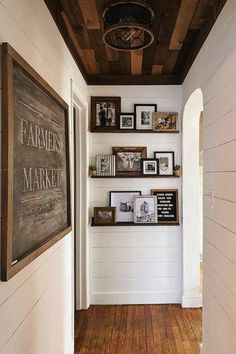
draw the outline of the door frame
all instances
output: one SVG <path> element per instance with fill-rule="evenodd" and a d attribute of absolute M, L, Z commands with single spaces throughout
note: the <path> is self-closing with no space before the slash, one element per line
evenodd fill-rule
<path fill-rule="evenodd" d="M 71 78 L 71 104 L 72 126 L 71 133 L 72 131 L 71 141 L 72 143 L 71 150 L 73 158 L 72 169 L 72 205 L 77 207 L 73 209 L 72 217 L 74 249 L 74 253 L 73 257 L 74 261 L 74 291 L 75 297 L 74 302 L 75 306 L 75 310 L 87 309 L 90 305 L 89 300 L 89 272 L 88 249 L 88 222 L 89 218 L 88 211 L 88 175 L 87 173 L 89 165 L 88 144 L 88 102 L 80 93 L 78 88 L 74 84 Z M 78 119 L 74 120 L 74 107 L 78 115 Z M 76 172 L 75 169 L 75 158 L 76 160 Z M 77 213 L 75 218 L 75 209 Z M 77 187 L 75 191 L 75 186 Z"/>

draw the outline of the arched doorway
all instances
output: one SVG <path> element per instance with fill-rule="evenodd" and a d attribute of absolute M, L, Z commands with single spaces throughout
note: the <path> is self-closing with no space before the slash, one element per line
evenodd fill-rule
<path fill-rule="evenodd" d="M 203 131 L 201 125 L 203 118 L 203 97 L 201 89 L 196 89 L 189 98 L 185 106 L 183 116 L 183 183 L 183 260 L 183 282 L 182 307 L 202 307 L 202 298 L 200 270 L 200 262 L 201 254 L 203 218 L 202 197 L 202 155 L 201 151 L 202 147 L 202 139 L 201 135 Z"/>

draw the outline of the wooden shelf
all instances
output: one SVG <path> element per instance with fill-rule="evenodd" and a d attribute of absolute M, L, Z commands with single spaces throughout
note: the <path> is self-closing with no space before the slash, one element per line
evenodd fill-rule
<path fill-rule="evenodd" d="M 98 179 L 115 178 L 131 178 L 129 179 L 136 178 L 180 178 L 180 176 L 170 175 L 159 175 L 155 176 L 157 175 L 151 176 L 151 175 L 149 176 L 89 176 L 92 178 Z"/>
<path fill-rule="evenodd" d="M 110 227 L 125 226 L 178 226 L 181 224 L 177 223 L 152 223 L 154 224 L 148 223 L 138 224 L 130 222 L 118 222 L 115 224 L 98 224 L 100 225 L 94 224 L 94 218 L 92 218 L 92 221 L 91 226 L 94 227 Z"/>
<path fill-rule="evenodd" d="M 162 134 L 176 134 L 180 132 L 179 130 L 165 131 L 164 130 L 162 131 L 143 130 L 129 130 L 123 129 L 105 130 L 92 130 L 94 129 L 90 130 L 93 133 L 145 133 Z"/>

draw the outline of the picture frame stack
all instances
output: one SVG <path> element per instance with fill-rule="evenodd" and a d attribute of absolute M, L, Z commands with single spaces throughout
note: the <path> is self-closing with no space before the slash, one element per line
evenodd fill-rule
<path fill-rule="evenodd" d="M 142 195 L 142 191 L 109 191 L 109 207 L 94 207 L 94 216 L 92 220 L 92 226 L 116 226 L 149 225 L 179 225 L 179 208 L 178 189 L 152 189 L 149 195 Z"/>
<path fill-rule="evenodd" d="M 152 103 L 134 104 L 134 112 L 121 112 L 121 97 L 93 96 L 91 99 L 91 132 L 98 132 L 107 133 L 111 132 L 142 133 L 178 133 L 178 112 L 159 112 L 157 108 L 158 108 L 156 103 Z"/>

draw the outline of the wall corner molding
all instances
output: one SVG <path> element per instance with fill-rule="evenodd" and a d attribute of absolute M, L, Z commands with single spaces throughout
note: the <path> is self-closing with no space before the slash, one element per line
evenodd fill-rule
<path fill-rule="evenodd" d="M 182 300 L 181 302 L 182 308 L 198 308 L 202 307 L 202 295 L 199 294 L 199 295 L 194 296 L 182 295 Z"/>

